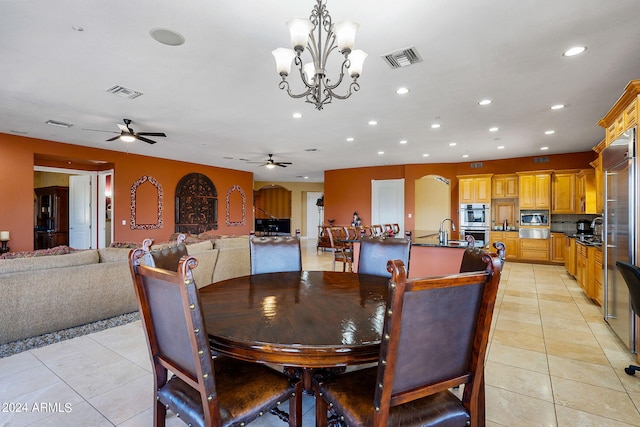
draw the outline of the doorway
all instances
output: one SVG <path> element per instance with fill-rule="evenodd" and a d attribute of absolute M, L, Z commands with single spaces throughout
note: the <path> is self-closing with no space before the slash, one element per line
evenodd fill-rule
<path fill-rule="evenodd" d="M 400 235 L 404 235 L 404 179 L 393 179 L 389 180 L 372 180 L 372 207 L 371 224 L 399 224 L 400 228 Z"/>
<path fill-rule="evenodd" d="M 323 196 L 323 192 L 306 192 L 306 237 L 312 239 L 318 239 L 319 226 L 322 226 L 324 220 L 323 215 L 323 208 L 318 205 L 318 200 Z"/>
<path fill-rule="evenodd" d="M 110 213 L 114 203 L 112 191 L 114 169 L 103 171 L 91 171 L 39 166 L 34 166 L 34 186 L 39 187 L 54 185 L 59 185 L 70 188 L 69 199 L 69 211 L 74 210 L 81 215 L 85 228 L 85 235 L 79 239 L 75 238 L 69 241 L 69 246 L 78 249 L 100 248 L 110 246 L 113 236 L 113 225 L 110 219 Z M 74 180 L 83 184 L 71 191 L 71 184 Z M 70 230 L 70 239 L 74 233 Z M 70 211 L 69 220 L 73 216 Z"/>

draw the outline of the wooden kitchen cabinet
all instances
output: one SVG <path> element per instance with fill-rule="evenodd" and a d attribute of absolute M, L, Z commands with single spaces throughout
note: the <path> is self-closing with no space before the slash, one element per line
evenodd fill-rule
<path fill-rule="evenodd" d="M 502 241 L 505 245 L 505 259 L 510 260 L 514 260 L 519 258 L 519 235 L 517 231 L 491 231 L 490 236 L 491 242 Z"/>
<path fill-rule="evenodd" d="M 536 172 L 522 172 L 518 173 L 519 189 L 519 205 L 520 209 L 550 209 L 551 202 L 550 198 L 551 188 L 551 171 L 538 171 Z"/>
<path fill-rule="evenodd" d="M 593 257 L 593 292 L 592 299 L 598 304 L 602 307 L 603 295 L 603 253 L 601 247 L 593 247 Z"/>
<path fill-rule="evenodd" d="M 491 180 L 492 174 L 484 174 L 482 175 L 470 175 L 458 176 L 459 194 L 459 204 L 485 203 L 486 204 L 491 203 Z"/>
<path fill-rule="evenodd" d="M 576 239 L 572 237 L 565 236 L 565 252 L 564 259 L 565 267 L 567 271 L 571 276 L 576 277 Z"/>
<path fill-rule="evenodd" d="M 576 248 L 576 273 L 575 277 L 578 284 L 583 290 L 587 296 L 589 296 L 587 270 L 588 266 L 587 261 L 587 246 L 577 243 Z"/>
<path fill-rule="evenodd" d="M 551 212 L 554 214 L 572 214 L 576 213 L 576 175 L 578 171 L 572 170 L 568 170 L 566 171 L 554 171 L 552 176 L 551 199 Z"/>
<path fill-rule="evenodd" d="M 565 257 L 565 237 L 566 237 L 564 233 L 551 233 L 551 254 L 550 259 L 551 261 L 563 264 Z"/>
<path fill-rule="evenodd" d="M 549 261 L 550 239 L 526 239 L 522 238 L 524 239 L 519 239 L 519 251 L 520 259 L 526 260 L 539 261 Z"/>
<path fill-rule="evenodd" d="M 595 149 L 599 154 L 597 159 L 589 164 L 594 168 L 595 180 L 595 212 L 599 214 L 604 211 L 603 207 L 604 207 L 603 199 L 604 195 L 604 177 L 602 163 L 602 156 L 601 152 L 604 146 L 605 140 L 603 140 Z"/>
<path fill-rule="evenodd" d="M 596 207 L 596 189 L 595 170 L 580 170 L 576 176 L 576 209 L 577 213 L 597 214 L 599 212 Z"/>
<path fill-rule="evenodd" d="M 493 175 L 491 179 L 492 191 L 492 199 L 507 198 L 518 198 L 518 176 L 515 174 L 504 174 L 500 175 Z"/>

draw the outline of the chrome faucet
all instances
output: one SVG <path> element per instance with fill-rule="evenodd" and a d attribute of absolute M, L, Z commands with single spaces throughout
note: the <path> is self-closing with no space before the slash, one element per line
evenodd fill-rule
<path fill-rule="evenodd" d="M 593 229 L 595 226 L 597 221 L 599 221 L 601 225 L 603 221 L 603 217 L 600 216 L 593 219 L 591 223 L 591 228 Z"/>
<path fill-rule="evenodd" d="M 603 239 L 603 228 L 602 230 L 603 222 L 603 217 L 599 216 L 601 217 L 596 217 L 592 220 L 591 225 L 591 230 L 592 228 L 594 234 L 598 236 L 597 237 L 601 242 Z M 599 222 L 599 229 L 596 229 L 596 222 Z"/>
<path fill-rule="evenodd" d="M 454 224 L 452 219 L 450 218 L 446 218 L 441 221 L 439 231 L 438 233 L 439 237 L 439 244 L 442 245 L 447 245 L 448 243 L 448 231 L 443 229 L 443 226 L 446 221 L 450 221 L 451 223 L 451 227 L 452 231 L 456 231 L 455 224 Z"/>

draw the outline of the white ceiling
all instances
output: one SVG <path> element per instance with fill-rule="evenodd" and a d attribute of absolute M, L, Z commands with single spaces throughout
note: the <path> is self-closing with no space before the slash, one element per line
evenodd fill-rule
<path fill-rule="evenodd" d="M 285 21 L 294 16 L 308 17 L 315 0 L 180 0 L 4 0 L 0 2 L 0 132 L 150 156 L 160 157 L 254 172 L 256 180 L 321 182 L 326 169 L 394 164 L 460 162 L 591 150 L 605 135 L 597 123 L 619 97 L 629 81 L 640 77 L 640 1 L 636 0 L 415 0 L 328 0 L 327 7 L 334 21 L 350 19 L 361 24 L 355 45 L 369 53 L 359 82 L 362 89 L 347 100 L 336 100 L 321 111 L 280 91 L 271 50 L 290 46 Z M 133 130 L 165 132 L 156 145 L 104 141 L 116 134 L 88 130 L 117 131 L 124 118 L 132 119 Z M 424 60 L 420 63 L 393 71 L 380 57 L 384 54 L 414 45 Z M 181 47 L 163 45 L 151 38 L 148 31 L 159 27 L 174 30 L 187 39 Z M 118 84 L 144 93 L 134 100 L 121 98 L 104 90 Z M 270 169 L 241 160 L 262 161 L 272 152 L 276 161 L 294 162 L 291 167 Z M 564 50 L 579 43 L 589 47 L 581 56 L 566 58 L 561 55 Z M 69 129 L 44 124 L 48 119 L 73 124 Z M 401 97 L 394 92 L 400 85 L 412 91 Z M 554 112 L 548 107 L 561 102 L 568 107 Z M 477 102 L 490 97 L 494 103 L 482 108 Z M 303 113 L 303 119 L 292 119 L 293 112 Z M 73 31 L 73 25 L 83 26 L 84 32 Z M 380 123 L 374 127 L 367 124 L 372 118 Z M 438 130 L 430 127 L 435 121 L 442 125 Z M 492 126 L 500 127 L 498 132 L 487 131 Z"/>

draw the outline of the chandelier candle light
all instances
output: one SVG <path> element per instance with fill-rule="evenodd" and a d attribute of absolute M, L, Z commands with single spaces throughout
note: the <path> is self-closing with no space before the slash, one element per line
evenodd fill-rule
<path fill-rule="evenodd" d="M 291 98 L 306 98 L 306 102 L 313 103 L 319 111 L 334 98 L 341 99 L 347 99 L 354 92 L 358 91 L 360 87 L 357 81 L 361 73 L 367 54 L 361 50 L 353 50 L 355 37 L 359 24 L 349 21 L 344 21 L 333 24 L 332 19 L 326 7 L 326 0 L 316 0 L 316 4 L 313 9 L 309 19 L 301 18 L 292 18 L 286 23 L 290 31 L 292 49 L 282 48 L 275 49 L 272 53 L 275 58 L 277 71 L 282 78 L 278 88 L 286 91 Z M 326 75 L 326 63 L 331 52 L 336 49 L 344 56 L 337 82 L 333 83 Z M 292 62 L 298 67 L 302 81 L 307 89 L 297 95 L 291 92 L 287 78 L 291 70 Z M 352 80 L 345 95 L 338 95 L 334 91 L 342 82 L 347 70 Z M 302 54 L 307 47 L 313 61 L 303 64 Z"/>

